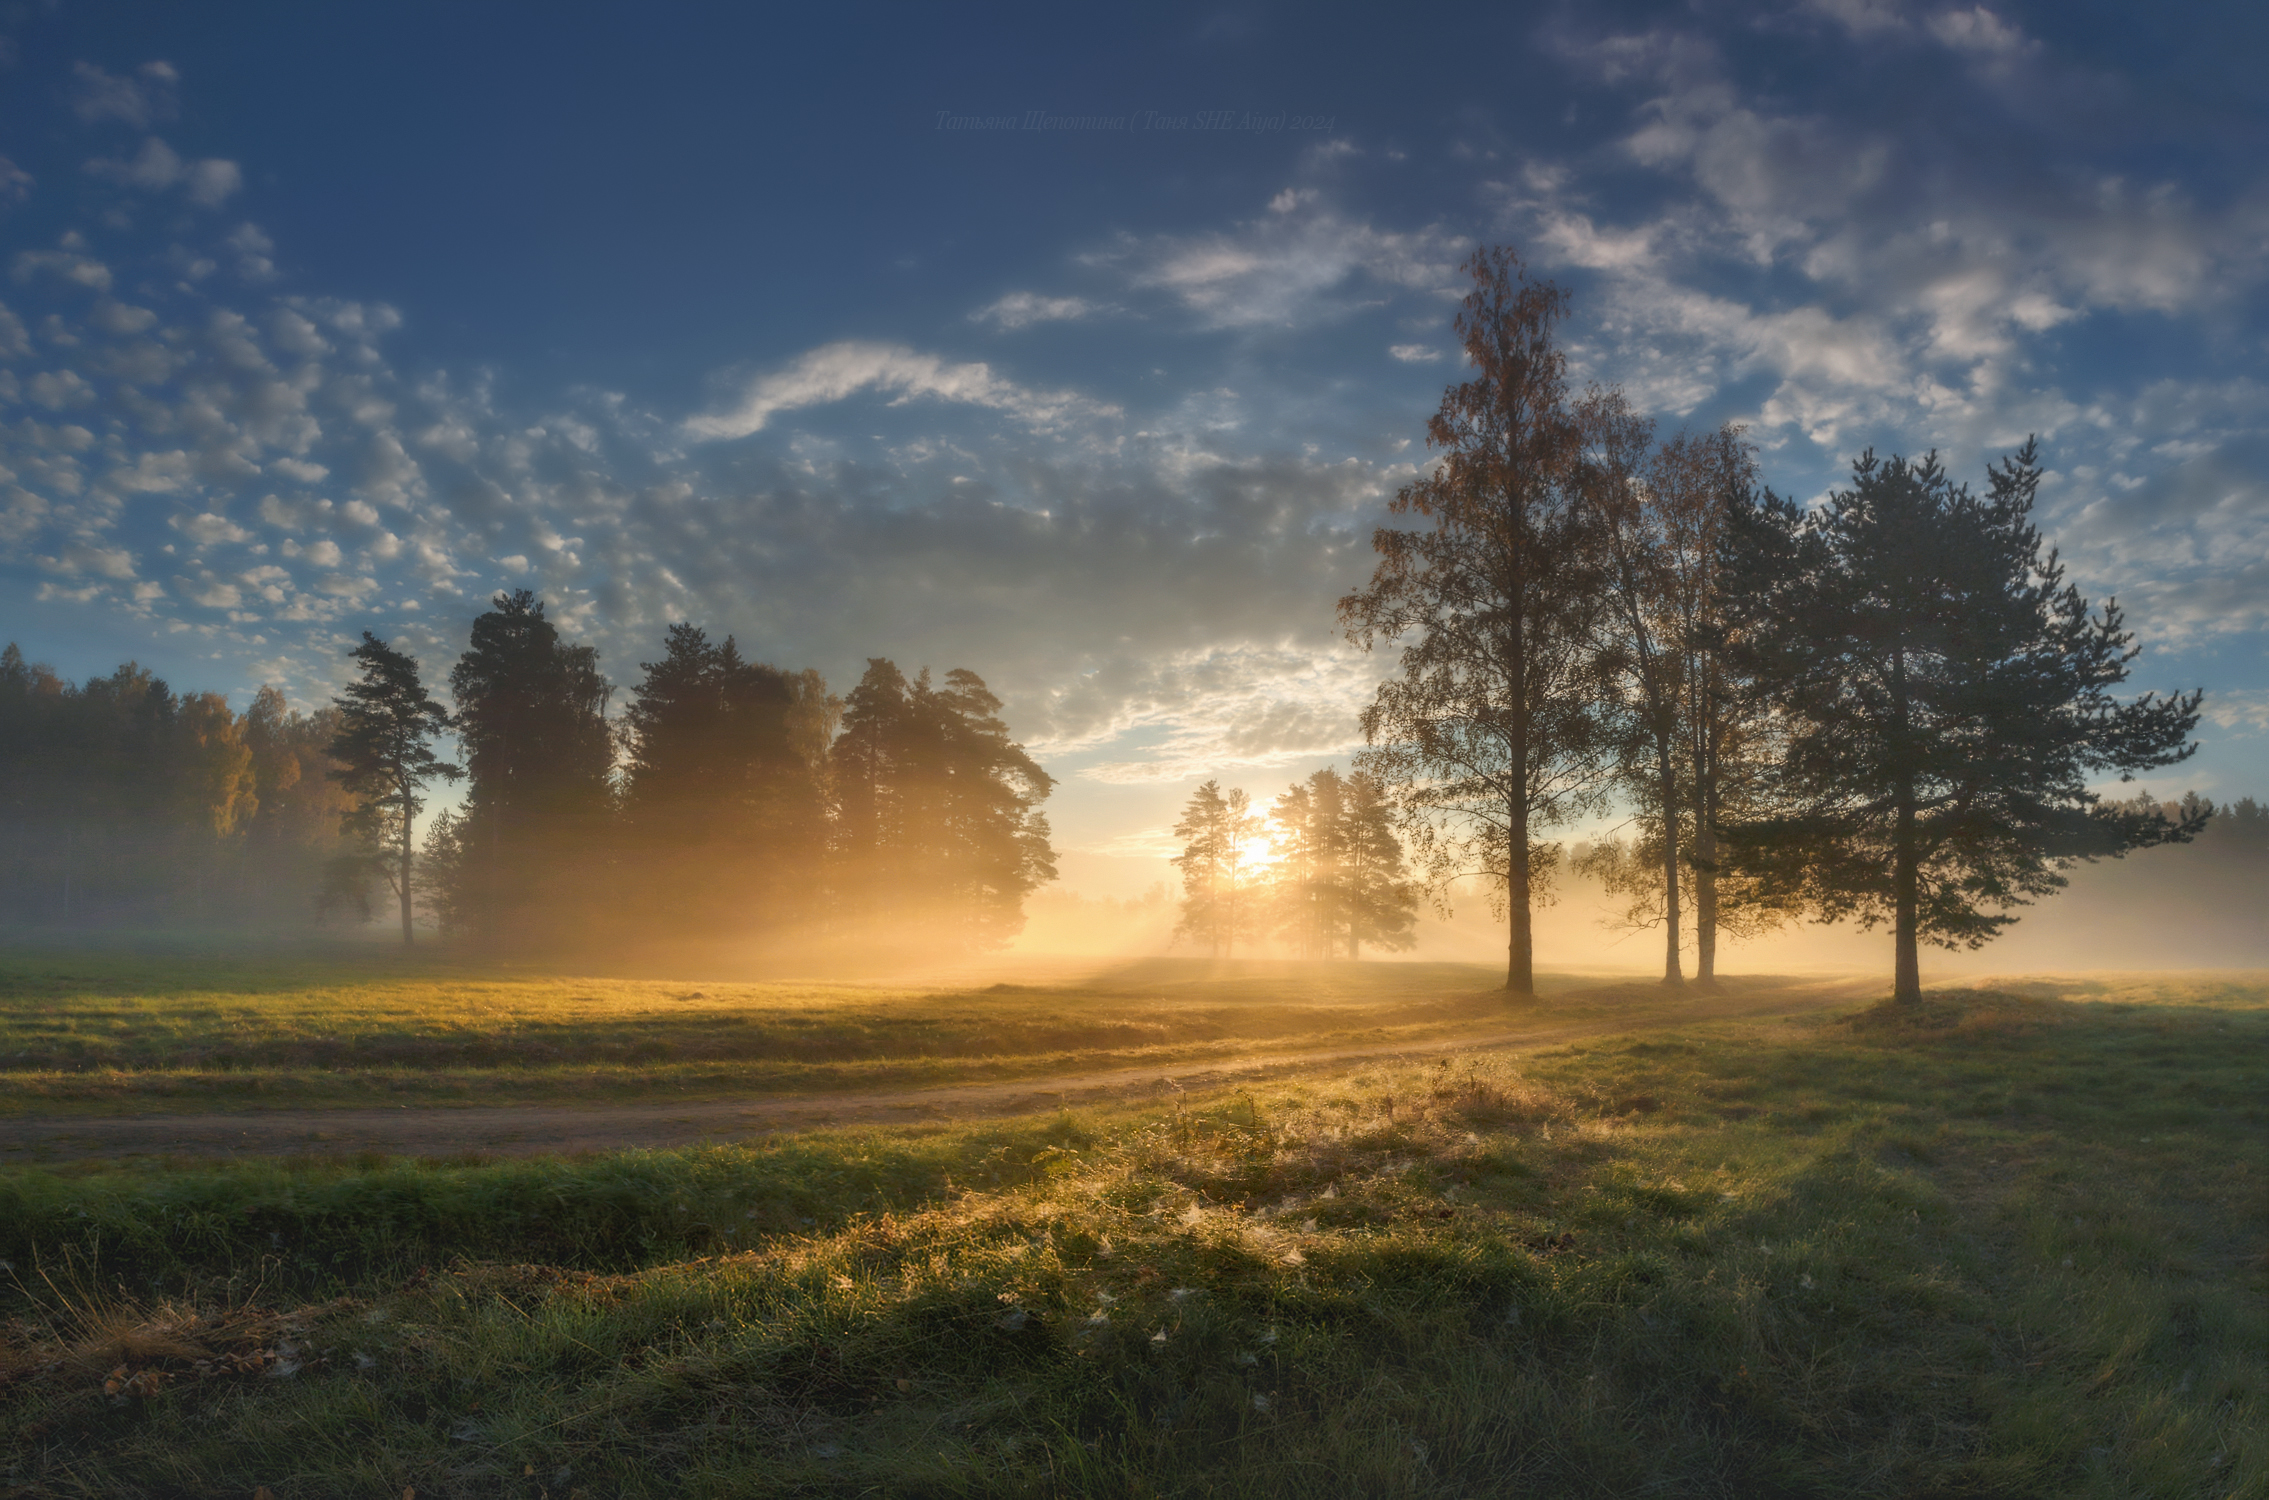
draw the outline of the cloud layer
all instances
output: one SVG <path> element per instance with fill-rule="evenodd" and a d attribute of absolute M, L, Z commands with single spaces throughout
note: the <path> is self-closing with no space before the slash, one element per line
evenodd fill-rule
<path fill-rule="evenodd" d="M 1347 753 L 1380 664 L 1338 641 L 1331 604 L 1370 569 L 1369 530 L 1424 457 L 1422 422 L 1459 363 L 1448 325 L 1471 246 L 1506 239 L 1576 294 L 1565 336 L 1577 376 L 1619 382 L 1666 422 L 1746 422 L 1779 489 L 1817 496 L 1859 448 L 1942 449 L 1958 475 L 2038 432 L 2053 468 L 2041 519 L 2089 592 L 2119 595 L 2160 663 L 2215 674 L 2218 744 L 2269 744 L 2258 701 L 2269 688 L 2269 373 L 2261 368 L 2269 183 L 2247 162 L 2195 177 L 2114 137 L 2134 89 L 1996 9 L 1826 0 L 1713 25 L 1684 10 L 1617 27 L 1556 21 L 1533 36 L 1565 72 L 1565 130 L 1512 130 L 1479 106 L 1453 120 L 1340 131 L 1241 183 L 1233 207 L 1168 223 L 1097 220 L 1007 275 L 962 276 L 886 337 L 864 315 L 790 341 L 753 328 L 742 363 L 644 387 L 553 383 L 534 353 L 468 365 L 418 353 L 418 313 L 322 285 L 235 159 L 195 149 L 195 79 L 160 61 L 81 63 L 60 79 L 54 159 L 0 164 L 0 207 L 22 224 L 68 198 L 0 262 L 0 562 L 40 628 L 77 618 L 139 635 L 177 673 L 280 681 L 309 701 L 332 690 L 344 644 L 370 627 L 443 661 L 493 590 L 533 586 L 626 684 L 670 620 L 693 619 L 786 666 L 819 665 L 843 685 L 867 655 L 980 670 L 1009 700 L 1012 724 L 1065 779 L 1064 816 L 1091 849 L 1158 827 L 1157 808 L 1209 773 L 1269 782 Z"/>

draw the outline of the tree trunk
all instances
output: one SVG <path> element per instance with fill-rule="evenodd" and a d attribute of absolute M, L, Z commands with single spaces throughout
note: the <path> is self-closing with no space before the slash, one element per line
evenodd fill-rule
<path fill-rule="evenodd" d="M 1893 650 L 1892 665 L 1894 752 L 1903 764 L 1897 782 L 1893 857 L 1895 969 L 1894 1000 L 1901 1003 L 1920 1004 L 1918 950 L 1918 860 L 1916 826 L 1916 789 L 1908 748 L 1910 728 L 1903 650 Z"/>
<path fill-rule="evenodd" d="M 1679 882 L 1678 812 L 1675 791 L 1675 769 L 1669 738 L 1666 734 L 1658 734 L 1659 794 L 1664 834 L 1663 868 L 1666 947 L 1664 985 L 1674 986 L 1683 985 L 1681 945 L 1681 894 Z"/>
<path fill-rule="evenodd" d="M 1508 967 L 1505 988 L 1512 996 L 1533 997 L 1533 945 L 1530 900 L 1531 896 L 1528 851 L 1528 812 L 1524 796 L 1508 800 Z"/>
<path fill-rule="evenodd" d="M 1717 850 L 1714 832 L 1716 780 L 1712 720 L 1702 728 L 1702 745 L 1696 768 L 1695 791 L 1697 873 L 1696 892 L 1697 985 L 1705 988 L 1714 986 L 1718 907 L 1715 877 Z M 1709 698 L 1705 693 L 1704 712 L 1709 713 Z"/>
<path fill-rule="evenodd" d="M 1508 966 L 1506 988 L 1509 994 L 1525 998 L 1534 996 L 1530 866 L 1530 811 L 1529 804 L 1530 706 L 1527 688 L 1525 624 L 1526 592 L 1520 559 L 1516 556 L 1510 587 L 1505 591 L 1509 600 L 1509 722 L 1508 769 L 1512 783 L 1508 796 Z"/>
<path fill-rule="evenodd" d="M 1903 783 L 1899 789 L 1894 840 L 1895 965 L 1894 1000 L 1904 1003 L 1918 1003 L 1921 998 L 1917 942 L 1918 886 L 1914 793 L 1911 782 Z"/>
<path fill-rule="evenodd" d="M 413 910 L 413 848 L 412 844 L 413 830 L 412 818 L 406 808 L 402 826 L 399 877 L 399 889 L 402 938 L 406 948 L 414 945 L 412 914 Z M 409 794 L 405 789 L 405 801 Z"/>

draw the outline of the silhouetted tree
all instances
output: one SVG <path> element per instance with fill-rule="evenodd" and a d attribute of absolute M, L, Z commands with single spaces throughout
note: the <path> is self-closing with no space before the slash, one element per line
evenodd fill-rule
<path fill-rule="evenodd" d="M 1373 775 L 1359 769 L 1342 780 L 1342 884 L 1348 959 L 1358 959 L 1365 945 L 1401 952 L 1414 946 L 1418 898 L 1417 884 L 1409 878 L 1407 856 L 1395 825 L 1395 812 L 1388 789 Z"/>
<path fill-rule="evenodd" d="M 642 895 L 657 918 L 723 933 L 812 913 L 825 830 L 820 775 L 833 715 L 841 713 L 815 674 L 792 675 L 742 658 L 732 637 L 717 645 L 690 623 L 670 626 L 662 660 L 646 664 L 624 717 L 627 763 L 623 801 Z M 816 695 L 819 723 L 810 723 Z"/>
<path fill-rule="evenodd" d="M 542 601 L 525 589 L 495 596 L 492 609 L 473 620 L 468 647 L 450 672 L 470 786 L 460 836 L 464 850 L 455 900 L 467 926 L 488 938 L 526 942 L 557 935 L 590 921 L 602 885 L 598 869 L 612 812 L 613 739 L 603 713 L 611 689 L 599 671 L 595 649 L 563 642 Z"/>
<path fill-rule="evenodd" d="M 1442 454 L 1434 469 L 1399 492 L 1391 510 L 1431 522 L 1430 530 L 1379 529 L 1372 540 L 1381 559 L 1368 587 L 1339 601 L 1348 637 L 1366 649 L 1402 641 L 1400 676 L 1383 684 L 1361 720 L 1369 746 L 1357 762 L 1395 790 L 1438 891 L 1459 873 L 1483 873 L 1502 888 L 1508 911 L 1507 990 L 1533 994 L 1532 897 L 1556 861 L 1558 845 L 1539 842 L 1537 831 L 1600 803 L 1611 760 L 1594 637 L 1601 590 L 1597 506 L 1587 495 L 1581 429 L 1566 402 L 1564 359 L 1552 336 L 1566 297 L 1555 285 L 1527 281 L 1516 256 L 1503 247 L 1477 252 L 1465 265 L 1475 284 L 1456 321 L 1473 377 L 1449 388 L 1428 426 L 1428 444 Z"/>
<path fill-rule="evenodd" d="M 1361 770 L 1344 777 L 1328 766 L 1285 791 L 1272 808 L 1277 859 L 1270 873 L 1275 877 L 1280 931 L 1305 956 L 1359 958 L 1364 945 L 1405 950 L 1415 943 L 1416 885 L 1408 878 L 1407 859 L 1395 827 L 1393 805 L 1379 779 Z"/>
<path fill-rule="evenodd" d="M 1328 958 L 1337 955 L 1346 923 L 1347 891 L 1343 877 L 1347 832 L 1341 777 L 1328 766 L 1286 790 L 1271 807 L 1276 859 L 1271 868 L 1277 930 L 1303 957 Z"/>
<path fill-rule="evenodd" d="M 420 793 L 433 780 L 455 781 L 462 773 L 457 765 L 440 760 L 432 751 L 432 741 L 452 724 L 447 710 L 425 693 L 416 661 L 365 630 L 361 644 L 349 651 L 361 674 L 337 698 L 338 726 L 328 752 L 339 765 L 331 774 L 357 800 L 342 816 L 342 829 L 366 845 L 371 862 L 398 896 L 403 944 L 413 944 L 414 824 L 425 803 Z"/>
<path fill-rule="evenodd" d="M 1246 847 L 1259 832 L 1262 821 L 1251 813 L 1249 795 L 1240 788 L 1223 792 L 1217 781 L 1209 780 L 1195 790 L 1173 832 L 1184 841 L 1182 853 L 1170 861 L 1180 869 L 1184 893 L 1175 935 L 1203 943 L 1214 957 L 1233 957 L 1236 941 L 1254 930 L 1261 907 L 1251 886 Z"/>
<path fill-rule="evenodd" d="M 1983 498 L 1951 482 L 1932 455 L 1918 464 L 1866 454 L 1854 465 L 1852 485 L 1812 512 L 1772 496 L 1734 509 L 1726 563 L 1726 619 L 1732 653 L 1759 696 L 1787 725 L 1776 796 L 1782 810 L 1725 828 L 1729 860 L 1824 920 L 1891 921 L 1895 937 L 1895 997 L 1920 998 L 1918 942 L 1977 948 L 2015 919 L 2010 909 L 2063 886 L 2062 867 L 2152 844 L 2190 839 L 2204 821 L 2106 804 L 2086 789 L 2091 775 L 2113 770 L 2124 778 L 2189 757 L 2202 694 L 2115 700 L 2136 650 L 2113 601 L 2095 616 L 2028 519 L 2042 473 L 2031 440 L 2010 459 L 1991 465 Z"/>
<path fill-rule="evenodd" d="M 956 668 L 935 688 L 925 669 L 911 684 L 889 659 L 875 658 L 846 701 L 832 760 L 837 807 L 835 864 L 838 899 L 850 918 L 885 922 L 908 933 L 934 935 L 957 947 L 986 948 L 1005 942 L 1021 928 L 1023 897 L 1056 875 L 1048 823 L 1038 809 L 1054 782 L 1009 736 L 996 698 L 975 673 Z"/>

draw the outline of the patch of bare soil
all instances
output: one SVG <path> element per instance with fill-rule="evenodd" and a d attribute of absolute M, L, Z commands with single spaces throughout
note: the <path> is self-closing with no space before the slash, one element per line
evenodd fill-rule
<path fill-rule="evenodd" d="M 465 1107 L 436 1106 L 94 1118 L 28 1116 L 0 1119 L 0 1164 L 16 1165 L 129 1157 L 220 1158 L 377 1153 L 418 1157 L 561 1155 L 722 1143 L 805 1128 L 984 1118 L 1199 1092 L 1308 1070 L 1477 1050 L 1531 1050 L 1594 1037 L 1667 1029 L 1710 1021 L 1791 1015 L 1850 1004 L 1874 986 L 1865 980 L 1682 993 L 1635 985 L 1562 997 L 1521 1014 L 1526 1024 L 1415 1044 L 1264 1053 L 1163 1075 L 1150 1066 L 910 1090 L 762 1096 L 696 1102 Z M 1558 1000 L 1628 1002 L 1629 1007 L 1570 1020 L 1552 1015 Z"/>

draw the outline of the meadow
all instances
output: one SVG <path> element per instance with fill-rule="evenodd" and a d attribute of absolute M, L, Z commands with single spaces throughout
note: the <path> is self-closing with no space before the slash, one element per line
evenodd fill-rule
<path fill-rule="evenodd" d="M 957 983 L 952 971 L 897 984 L 684 981 L 517 971 L 432 957 L 314 952 L 249 959 L 206 953 L 17 953 L 0 955 L 0 1112 L 17 1113 L 316 1108 L 367 1105 L 700 1098 L 747 1092 L 824 1092 L 1219 1059 L 1269 1045 L 1306 1049 L 1417 1042 L 1503 1021 L 1504 1006 L 1485 973 L 1455 965 L 1249 963 L 1222 969 L 1197 961 L 1137 961 L 1106 967 L 1023 963 L 1012 981 Z"/>
<path fill-rule="evenodd" d="M 1933 992 L 1917 1014 L 1858 1004 L 1776 1018 L 1678 1023 L 1556 1047 L 1316 1068 L 1237 1091 L 1023 1118 L 777 1136 L 699 1150 L 517 1160 L 318 1160 L 29 1169 L 0 1176 L 0 1445 L 8 1494 L 390 1496 L 1547 1494 L 2252 1496 L 2269 1489 L 2269 1230 L 2262 1179 L 2269 1113 L 2269 980 L 2253 975 L 2043 981 Z M 1597 1005 L 1577 989 L 1535 1009 Z"/>

